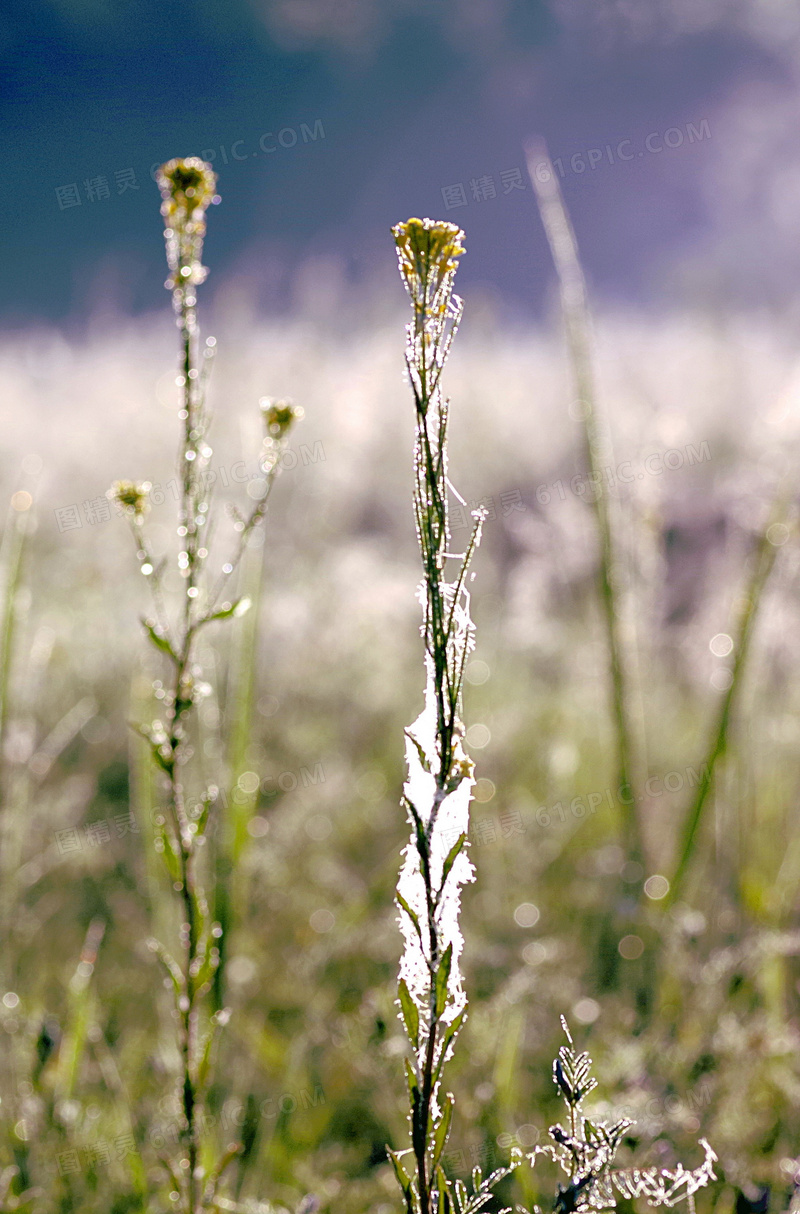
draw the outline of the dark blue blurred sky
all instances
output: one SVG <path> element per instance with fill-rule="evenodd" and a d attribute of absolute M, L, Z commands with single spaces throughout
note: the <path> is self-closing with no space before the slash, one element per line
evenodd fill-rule
<path fill-rule="evenodd" d="M 413 213 L 456 219 L 468 232 L 468 253 L 460 278 L 461 289 L 483 288 L 513 310 L 538 308 L 550 269 L 530 190 L 512 188 L 504 172 L 524 168 L 523 140 L 542 133 L 564 167 L 564 187 L 596 291 L 643 303 L 673 289 L 674 268 L 715 235 L 718 218 L 705 183 L 720 146 L 726 106 L 747 87 L 791 88 L 786 60 L 731 18 L 685 30 L 670 21 L 668 0 L 640 0 L 660 9 L 660 21 L 638 24 L 608 0 L 583 8 L 541 0 L 441 0 L 428 4 L 359 0 L 157 0 L 7 0 L 0 24 L 6 218 L 2 226 L 3 318 L 7 324 L 90 315 L 112 305 L 123 314 L 163 305 L 161 224 L 150 166 L 171 156 L 214 151 L 222 204 L 211 213 L 206 255 L 216 287 L 239 273 L 265 310 L 288 307 L 299 267 L 315 257 L 333 256 L 352 281 L 394 272 L 388 226 Z M 441 188 L 462 185 L 467 204 L 446 211 Z M 591 149 L 603 149 L 603 162 L 581 172 Z M 691 141 L 688 124 L 700 130 L 705 119 L 711 136 Z M 680 131 L 680 146 L 664 147 L 665 132 Z M 133 170 L 137 187 L 120 191 L 126 170 Z"/>

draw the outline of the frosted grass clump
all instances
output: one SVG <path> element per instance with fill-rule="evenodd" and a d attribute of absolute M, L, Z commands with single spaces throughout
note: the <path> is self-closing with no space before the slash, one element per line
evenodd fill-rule
<path fill-rule="evenodd" d="M 592 1061 L 587 1052 L 576 1053 L 567 1023 L 562 1016 L 561 1021 L 568 1043 L 561 1048 L 553 1066 L 553 1077 L 568 1110 L 569 1128 L 556 1124 L 548 1131 L 556 1146 L 535 1147 L 528 1157 L 533 1164 L 539 1154 L 555 1161 L 570 1180 L 566 1186 L 559 1185 L 553 1209 L 558 1214 L 577 1214 L 615 1209 L 618 1194 L 628 1201 L 643 1197 L 650 1205 L 672 1207 L 685 1199 L 690 1213 L 695 1214 L 694 1194 L 716 1178 L 712 1167 L 718 1157 L 704 1138 L 699 1140 L 705 1155 L 703 1163 L 695 1170 L 687 1170 L 679 1162 L 673 1170 L 659 1167 L 616 1169 L 612 1167 L 619 1145 L 634 1122 L 624 1116 L 612 1124 L 588 1119 L 581 1113 L 583 1101 L 597 1087 L 597 1081 L 590 1075 Z"/>

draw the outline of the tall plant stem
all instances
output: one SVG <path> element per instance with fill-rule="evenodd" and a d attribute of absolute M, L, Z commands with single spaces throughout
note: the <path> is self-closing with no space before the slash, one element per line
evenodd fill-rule
<path fill-rule="evenodd" d="M 181 531 L 185 531 L 185 558 L 182 615 L 182 633 L 175 664 L 169 720 L 168 742 L 171 759 L 169 766 L 169 806 L 180 867 L 180 890 L 184 919 L 181 930 L 183 950 L 183 995 L 180 1008 L 180 1050 L 182 1063 L 181 1100 L 183 1114 L 182 1141 L 189 1157 L 186 1172 L 186 1214 L 196 1214 L 199 1153 L 198 1118 L 200 1114 L 197 1086 L 195 1080 L 195 1053 L 197 1022 L 195 973 L 198 959 L 198 914 L 200 902 L 192 851 L 192 840 L 180 770 L 184 761 L 186 740 L 184 717 L 188 711 L 188 704 L 184 697 L 190 670 L 193 636 L 192 611 L 196 578 L 197 550 L 197 407 L 195 382 L 197 375 L 195 343 L 196 317 L 185 290 L 181 293 L 180 314 L 183 355 L 183 399 L 184 431 L 180 454 L 183 468 L 180 514 Z M 195 459 L 186 457 L 195 452 Z"/>
<path fill-rule="evenodd" d="M 695 852 L 700 828 L 715 780 L 717 769 L 727 750 L 733 711 L 741 692 L 741 686 L 750 651 L 756 618 L 764 596 L 764 592 L 774 566 L 778 548 L 769 538 L 773 528 L 784 526 L 788 514 L 786 498 L 780 493 L 774 500 L 766 523 L 758 539 L 752 556 L 750 577 L 742 597 L 732 634 L 734 658 L 730 683 L 720 702 L 716 719 L 712 727 L 705 761 L 696 793 L 685 818 L 678 850 L 678 859 L 668 895 L 661 905 L 668 906 L 674 903 L 683 889 L 691 861 Z"/>
<path fill-rule="evenodd" d="M 447 494 L 453 490 L 447 474 L 448 405 L 438 385 L 462 311 L 462 301 L 451 292 L 463 233 L 453 225 L 414 218 L 393 228 L 402 277 L 412 301 L 413 315 L 407 329 L 406 364 L 415 404 L 415 433 L 413 509 L 421 561 L 426 688 L 424 710 L 405 736 L 408 773 L 403 800 L 412 832 L 395 894 L 406 942 L 398 986 L 400 1010 L 412 1055 L 406 1060 L 414 1179 L 405 1172 L 400 1153 L 389 1152 L 405 1198 L 407 1214 L 429 1214 L 453 1208 L 451 1188 L 440 1162 L 448 1139 L 454 1104 L 450 1092 L 440 1104 L 439 1095 L 444 1069 L 465 1016 L 466 1002 L 457 960 L 463 943 L 458 924 L 460 886 L 474 875 L 466 853 L 473 768 L 462 747 L 461 697 L 466 659 L 474 644 L 466 579 L 485 513 L 473 510 L 474 528 L 465 552 L 451 552 Z M 481 1180 L 475 1210 L 486 1200 Z"/>
<path fill-rule="evenodd" d="M 607 643 L 612 716 L 616 740 L 616 760 L 619 788 L 628 789 L 630 795 L 623 809 L 623 836 L 628 859 L 643 865 L 645 857 L 641 818 L 641 768 L 640 749 L 632 719 L 629 668 L 617 586 L 620 565 L 609 496 L 603 484 L 603 468 L 609 464 L 610 446 L 598 406 L 592 358 L 591 324 L 585 280 L 579 257 L 577 243 L 555 173 L 543 144 L 533 143 L 526 149 L 528 168 L 559 281 L 561 303 L 577 399 L 582 419 L 583 452 L 592 488 L 591 502 L 600 546 L 598 584 Z"/>

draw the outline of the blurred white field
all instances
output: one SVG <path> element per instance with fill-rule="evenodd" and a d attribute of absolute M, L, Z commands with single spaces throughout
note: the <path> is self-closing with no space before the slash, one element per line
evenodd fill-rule
<path fill-rule="evenodd" d="M 301 680 L 305 697 L 338 695 L 342 679 L 365 707 L 392 712 L 398 688 L 416 671 L 418 569 L 410 509 L 412 406 L 402 364 L 404 308 L 375 308 L 375 322 L 322 321 L 318 313 L 284 321 L 258 321 L 233 306 L 211 330 L 219 340 L 210 391 L 219 501 L 244 503 L 258 489 L 259 397 L 290 396 L 306 410 L 268 513 L 264 644 L 270 683 L 289 688 Z M 606 315 L 597 324 L 598 391 L 612 431 L 614 483 L 632 620 L 648 697 L 653 656 L 669 652 L 673 670 L 713 698 L 716 662 L 707 643 L 725 628 L 741 582 L 747 548 L 778 482 L 796 476 L 800 372 L 791 337 L 757 317 Z M 1 455 L 6 492 L 30 491 L 36 528 L 26 561 L 25 582 L 33 605 L 19 639 L 30 648 L 40 629 L 62 658 L 64 682 L 51 684 L 55 717 L 70 708 L 77 685 L 114 695 L 118 728 L 122 725 L 118 679 L 128 680 L 142 653 L 135 619 L 150 607 L 146 584 L 136 570 L 132 542 L 123 519 L 101 517 L 105 490 L 115 478 L 148 479 L 161 489 L 147 521 L 155 553 L 167 552 L 174 540 L 174 461 L 178 431 L 174 328 L 165 312 L 73 340 L 42 329 L 0 344 Z M 491 509 L 479 558 L 475 600 L 479 629 L 478 654 L 492 666 L 525 654 L 545 671 L 555 664 L 562 687 L 593 688 L 586 712 L 604 717 L 604 662 L 600 631 L 577 626 L 580 603 L 590 599 L 596 548 L 581 459 L 580 427 L 559 328 L 503 331 L 487 306 L 468 304 L 445 385 L 451 399 L 451 474 L 466 503 L 481 501 Z M 764 616 L 761 645 L 777 660 L 788 645 L 785 593 Z M 210 560 L 220 564 L 233 539 L 230 520 L 220 517 Z M 775 582 L 791 597 L 798 561 L 788 549 Z M 466 515 L 454 514 L 454 544 L 467 537 Z"/>
<path fill-rule="evenodd" d="M 260 433 L 258 401 L 263 395 L 291 397 L 306 410 L 275 497 L 269 543 L 279 549 L 291 544 L 294 560 L 351 545 L 375 548 L 368 582 L 373 592 L 401 557 L 413 561 L 409 497 L 412 413 L 402 365 L 403 309 L 381 309 L 372 328 L 306 319 L 266 322 L 240 316 L 212 327 L 218 343 L 210 396 L 215 416 L 212 434 L 221 500 L 246 500 L 247 481 L 256 475 Z M 616 486 L 628 516 L 655 517 L 721 507 L 742 515 L 748 503 L 770 492 L 778 475 L 795 470 L 800 412 L 800 367 L 792 338 L 758 317 L 617 315 L 604 316 L 597 329 L 597 369 L 602 403 L 611 425 Z M 47 553 L 47 579 L 54 588 L 57 570 L 62 602 L 73 570 L 90 568 L 112 588 L 132 575 L 131 553 L 121 520 L 88 522 L 109 484 L 118 477 L 146 479 L 164 487 L 166 502 L 154 506 L 150 521 L 157 548 L 170 543 L 177 426 L 174 331 L 167 311 L 104 331 L 98 328 L 76 342 L 44 329 L 0 342 L 1 464 L 8 494 L 21 487 L 33 493 L 38 530 L 36 547 Z M 491 498 L 496 518 L 488 521 L 483 551 L 512 564 L 547 543 L 568 568 L 586 560 L 584 485 L 569 482 L 581 473 L 579 421 L 559 330 L 502 331 L 487 308 L 470 309 L 470 301 L 447 375 L 446 389 L 451 398 L 451 466 L 455 485 L 468 501 Z M 356 599 L 366 588 L 362 578 L 349 581 Z M 76 505 L 71 517 L 54 512 Z M 392 546 L 370 542 L 392 536 Z"/>

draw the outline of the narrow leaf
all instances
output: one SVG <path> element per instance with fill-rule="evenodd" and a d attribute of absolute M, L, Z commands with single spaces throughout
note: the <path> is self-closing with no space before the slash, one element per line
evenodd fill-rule
<path fill-rule="evenodd" d="M 142 617 L 141 622 L 152 644 L 163 653 L 167 654 L 174 663 L 178 664 L 178 658 L 174 651 L 169 639 L 157 631 L 155 626 L 149 621 Z"/>
<path fill-rule="evenodd" d="M 465 831 L 458 838 L 449 852 L 446 858 L 443 866 L 441 883 L 440 888 L 440 896 L 450 872 L 456 859 L 463 847 L 467 837 Z"/>
<path fill-rule="evenodd" d="M 410 1062 L 406 1057 L 405 1062 L 405 1068 L 411 1108 L 414 1108 L 418 1101 L 419 1097 L 419 1088 L 417 1079 Z"/>
<path fill-rule="evenodd" d="M 448 1092 L 440 1122 L 435 1132 L 433 1152 L 432 1171 L 436 1168 L 446 1145 L 452 1120 L 454 1101 L 452 1094 Z"/>
<path fill-rule="evenodd" d="M 465 1008 L 456 1018 L 453 1022 L 446 1026 L 443 1036 L 434 1075 L 433 1086 L 435 1088 L 439 1081 L 446 1059 L 448 1048 L 460 1029 L 467 1015 Z"/>
<path fill-rule="evenodd" d="M 410 918 L 414 924 L 418 932 L 420 932 L 420 927 L 419 918 L 417 914 L 410 906 L 407 901 L 401 893 L 397 891 L 395 896 L 398 904 L 401 908 Z"/>
<path fill-rule="evenodd" d="M 411 1181 L 400 1162 L 399 1156 L 390 1148 L 387 1147 L 387 1152 L 392 1163 L 396 1177 L 403 1193 L 405 1198 L 407 1214 L 413 1214 L 413 1191 Z"/>
<path fill-rule="evenodd" d="M 435 1002 L 436 1016 L 440 1017 L 446 1006 L 448 994 L 448 985 L 452 963 L 453 946 L 451 942 L 447 947 L 436 975 L 435 984 Z"/>
<path fill-rule="evenodd" d="M 237 600 L 233 603 L 229 604 L 205 617 L 202 621 L 204 624 L 212 621 L 234 617 L 239 617 L 245 614 L 251 606 L 251 601 L 249 597 L 245 596 Z"/>
<path fill-rule="evenodd" d="M 147 941 L 150 950 L 155 953 L 171 980 L 177 999 L 181 998 L 183 991 L 183 976 L 177 964 L 165 948 L 158 940 L 152 938 Z"/>
<path fill-rule="evenodd" d="M 405 735 L 412 743 L 416 749 L 423 771 L 430 772 L 430 762 L 423 748 L 417 739 L 412 735 L 408 729 L 404 730 Z"/>
<path fill-rule="evenodd" d="M 405 980 L 401 978 L 398 985 L 398 991 L 403 1020 L 409 1037 L 415 1049 L 419 1047 L 419 1012 L 413 1001 Z"/>
<path fill-rule="evenodd" d="M 397 904 L 411 919 L 416 931 L 419 941 L 424 953 L 425 949 L 420 921 L 418 916 L 408 903 L 401 893 L 397 891 L 395 896 L 395 900 Z"/>

